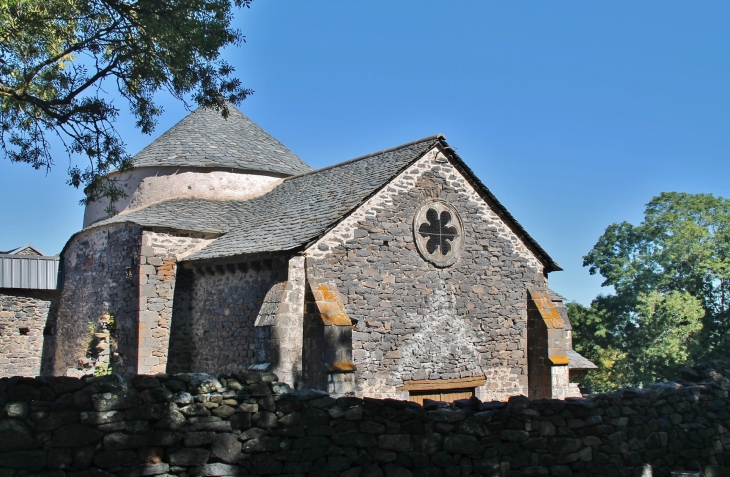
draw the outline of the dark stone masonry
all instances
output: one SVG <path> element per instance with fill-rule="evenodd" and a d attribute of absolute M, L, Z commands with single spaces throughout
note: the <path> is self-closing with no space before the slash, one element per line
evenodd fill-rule
<path fill-rule="evenodd" d="M 49 354 L 53 351 L 48 348 L 51 343 L 44 343 L 44 335 L 50 332 L 49 328 L 55 322 L 56 312 L 60 292 L 56 290 L 8 290 L 0 289 L 0 368 L 4 375 L 32 376 L 41 374 L 42 357 Z"/>
<path fill-rule="evenodd" d="M 672 470 L 703 470 L 705 477 L 730 475 L 730 398 L 730 363 L 712 363 L 685 370 L 679 383 L 661 383 L 644 390 L 632 389 L 568 400 L 530 399 L 519 395 L 506 402 L 481 402 L 475 397 L 449 404 L 426 400 L 423 406 L 412 402 L 349 397 L 332 398 L 320 391 L 294 391 L 271 373 L 246 372 L 217 378 L 203 373 L 128 377 L 119 375 L 92 378 L 50 377 L 0 379 L 0 477 L 124 476 L 246 476 L 265 475 L 361 477 L 554 476 L 640 476 L 650 464 L 654 476 L 669 476 Z"/>

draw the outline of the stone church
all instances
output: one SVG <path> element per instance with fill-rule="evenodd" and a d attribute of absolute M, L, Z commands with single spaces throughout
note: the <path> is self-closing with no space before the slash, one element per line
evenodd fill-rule
<path fill-rule="evenodd" d="M 579 393 L 571 378 L 594 366 L 572 350 L 569 321 L 561 297 L 548 289 L 548 273 L 562 269 L 521 226 L 439 134 L 315 170 L 232 106 L 227 120 L 214 110 L 197 109 L 135 156 L 135 171 L 116 175 L 128 196 L 110 208 L 108 203 L 90 203 L 86 209 L 83 229 L 71 237 L 60 256 L 58 295 L 45 325 L 42 373 L 60 375 L 85 372 L 91 349 L 116 372 L 147 374 L 185 372 L 240 373 L 253 369 L 272 371 L 292 387 L 323 389 L 337 395 L 451 400 L 475 395 L 483 400 L 503 400 L 512 395 L 561 398 Z"/>

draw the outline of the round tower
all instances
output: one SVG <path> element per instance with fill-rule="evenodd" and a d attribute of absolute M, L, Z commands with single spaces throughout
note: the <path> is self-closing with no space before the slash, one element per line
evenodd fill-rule
<path fill-rule="evenodd" d="M 134 157 L 134 170 L 128 173 L 112 173 L 111 177 L 116 178 L 127 195 L 112 205 L 118 214 L 122 214 L 161 201 L 176 198 L 199 198 L 219 200 L 245 200 L 265 194 L 286 177 L 310 171 L 312 168 L 233 106 L 229 104 L 229 115 L 226 120 L 215 109 L 199 108 L 191 113 L 145 148 Z M 84 217 L 84 227 L 109 217 L 109 201 L 105 199 L 87 204 Z"/>

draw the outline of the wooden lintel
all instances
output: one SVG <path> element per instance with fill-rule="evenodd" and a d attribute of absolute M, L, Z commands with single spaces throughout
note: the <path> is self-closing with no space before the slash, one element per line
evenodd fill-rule
<path fill-rule="evenodd" d="M 396 388 L 399 391 L 416 391 L 439 390 L 455 389 L 476 387 L 484 385 L 487 380 L 483 377 L 467 377 L 469 378 L 446 379 L 424 380 L 415 380 L 405 381 L 404 385 Z"/>

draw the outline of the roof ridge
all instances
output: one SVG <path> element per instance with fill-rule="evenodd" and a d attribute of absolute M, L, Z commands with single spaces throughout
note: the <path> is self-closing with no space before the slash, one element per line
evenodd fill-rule
<path fill-rule="evenodd" d="M 286 181 L 308 175 L 328 170 L 349 164 L 375 156 L 391 152 L 417 144 L 431 140 L 441 139 L 445 140 L 445 137 L 441 132 L 433 135 L 416 140 L 397 146 L 360 156 L 338 163 L 327 166 L 314 170 L 287 177 L 282 181 Z"/>

